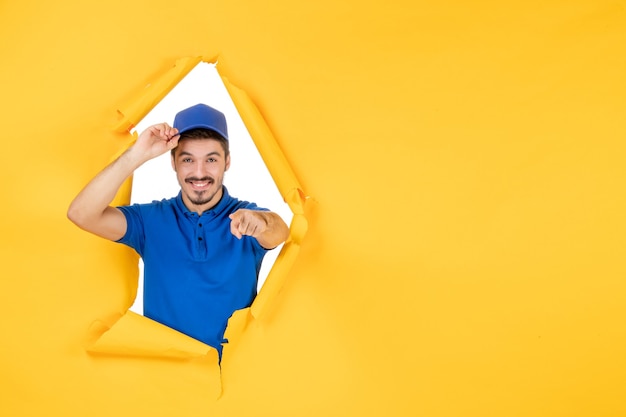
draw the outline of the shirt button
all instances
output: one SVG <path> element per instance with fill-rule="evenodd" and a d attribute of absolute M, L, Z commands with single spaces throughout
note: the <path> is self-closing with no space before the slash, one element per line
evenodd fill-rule
<path fill-rule="evenodd" d="M 204 239 L 201 237 L 199 237 L 198 240 L 201 241 Z"/>

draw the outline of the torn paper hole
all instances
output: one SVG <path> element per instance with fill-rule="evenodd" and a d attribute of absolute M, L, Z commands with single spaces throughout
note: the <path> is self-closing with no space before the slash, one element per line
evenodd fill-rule
<path fill-rule="evenodd" d="M 307 198 L 259 111 L 246 94 L 219 76 L 214 64 L 205 63 L 195 58 L 185 58 L 178 61 L 174 68 L 154 83 L 127 109 L 119 110 L 122 120 L 115 130 L 122 131 L 134 125 L 139 131 L 152 124 L 165 121 L 171 124 L 176 113 L 181 109 L 200 102 L 216 107 L 225 113 L 228 121 L 232 161 L 225 183 L 233 194 L 278 212 L 290 226 L 290 236 L 282 247 L 270 252 L 273 256 L 264 260 L 267 278 L 260 291 L 250 308 L 239 310 L 240 314 L 234 314 L 228 329 L 229 351 L 251 320 L 259 320 L 277 295 L 299 251 L 299 246 L 307 229 L 307 222 L 304 216 L 304 204 Z M 104 355 L 170 358 L 173 352 L 189 359 L 197 358 L 192 352 L 175 348 L 179 338 L 187 336 L 174 330 L 153 332 L 155 326 L 144 317 L 129 311 L 119 321 L 103 328 L 101 320 L 93 324 L 90 337 L 95 339 L 88 351 Z M 147 202 L 158 199 L 171 197 L 179 192 L 179 188 L 167 154 L 163 157 L 166 161 L 153 160 L 143 166 L 157 164 L 158 173 L 166 172 L 170 175 L 157 181 L 157 191 L 146 192 L 139 186 L 142 176 L 146 176 L 154 183 L 154 174 L 145 175 L 139 170 L 135 172 L 132 202 Z M 159 334 L 155 344 L 151 338 L 136 338 L 144 332 Z M 119 326 L 123 329 L 132 322 L 133 332 L 120 331 Z M 267 187 L 258 186 L 259 178 L 266 178 Z M 256 184 L 253 189 L 246 187 L 253 177 Z M 134 308 L 140 311 L 141 295 Z M 205 349 L 213 349 L 197 341 Z M 243 162 L 238 164 L 234 161 L 238 158 Z"/>
<path fill-rule="evenodd" d="M 194 104 L 203 103 L 222 111 L 227 119 L 230 139 L 231 166 L 225 175 L 224 183 L 228 188 L 230 194 L 244 200 L 251 201 L 262 207 L 266 207 L 280 215 L 286 223 L 290 224 L 293 214 L 282 197 L 237 110 L 218 72 L 215 64 L 200 62 L 137 124 L 134 130 L 139 133 L 151 125 L 165 121 L 171 125 L 177 112 Z M 180 188 L 171 166 L 169 152 L 146 163 L 134 172 L 131 199 L 131 203 L 145 203 L 175 196 Z M 261 288 L 281 249 L 282 245 L 268 252 L 265 256 L 259 276 L 258 290 Z M 142 315 L 143 264 L 140 259 L 140 279 L 137 296 L 131 310 Z"/>

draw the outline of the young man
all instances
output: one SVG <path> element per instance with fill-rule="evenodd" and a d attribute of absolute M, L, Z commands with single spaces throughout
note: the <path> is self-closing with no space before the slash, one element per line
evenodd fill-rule
<path fill-rule="evenodd" d="M 226 119 L 222 113 L 204 104 L 199 104 L 177 113 L 173 128 L 165 123 L 154 125 L 142 132 L 134 145 L 97 175 L 74 199 L 68 210 L 68 218 L 81 228 L 104 238 L 125 244 L 135 249 L 144 260 L 144 315 L 215 347 L 221 353 L 223 335 L 228 319 L 235 310 L 248 307 L 255 297 L 258 273 L 264 253 L 285 241 L 288 235 L 288 227 L 278 215 L 254 204 L 231 197 L 221 182 L 230 165 Z M 114 207 L 110 205 L 121 185 L 140 165 L 170 150 L 171 162 L 181 188 L 177 197 L 148 204 Z"/>

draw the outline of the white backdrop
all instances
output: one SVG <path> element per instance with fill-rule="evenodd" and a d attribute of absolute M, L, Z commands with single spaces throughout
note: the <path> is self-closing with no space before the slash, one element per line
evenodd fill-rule
<path fill-rule="evenodd" d="M 224 182 L 231 195 L 240 199 L 254 202 L 279 214 L 289 226 L 292 214 L 281 196 L 236 109 L 220 77 L 214 64 L 200 63 L 136 126 L 136 131 L 141 132 L 150 125 L 165 122 L 172 125 L 176 112 L 199 103 L 203 103 L 222 111 L 227 118 L 231 157 L 231 165 L 225 176 Z M 175 196 L 180 189 L 170 162 L 170 152 L 150 161 L 135 171 L 131 197 L 131 203 L 141 203 Z M 263 283 L 281 248 L 280 246 L 266 254 L 259 278 L 259 288 Z M 143 265 L 140 260 L 140 279 L 137 298 L 131 310 L 143 314 Z"/>

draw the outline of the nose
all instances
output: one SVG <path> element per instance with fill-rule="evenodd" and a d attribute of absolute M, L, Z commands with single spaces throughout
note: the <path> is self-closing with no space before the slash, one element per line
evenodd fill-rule
<path fill-rule="evenodd" d="M 200 178 L 204 177 L 206 172 L 206 164 L 204 161 L 200 160 L 194 166 L 194 175 Z"/>

